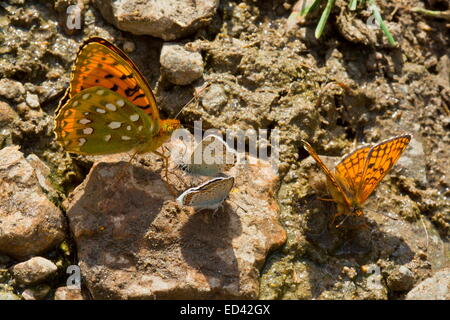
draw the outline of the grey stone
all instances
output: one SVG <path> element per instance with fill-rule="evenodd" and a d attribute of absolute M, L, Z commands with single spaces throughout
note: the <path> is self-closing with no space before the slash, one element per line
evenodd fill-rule
<path fill-rule="evenodd" d="M 107 21 L 114 24 L 118 29 L 140 35 L 145 34 L 160 38 L 167 41 L 174 40 L 192 34 L 200 28 L 208 24 L 215 13 L 219 4 L 219 0 L 205 0 L 183 1 L 176 0 L 154 1 L 129 0 L 125 1 L 95 0 L 94 3 Z"/>
<path fill-rule="evenodd" d="M 450 300 L 450 269 L 447 268 L 435 273 L 432 277 L 431 277 L 421 282 L 412 289 L 406 296 L 406 300 Z"/>
<path fill-rule="evenodd" d="M 197 52 L 192 52 L 185 49 L 182 45 L 174 43 L 165 43 L 162 48 L 160 58 L 161 70 L 167 80 L 176 85 L 187 85 L 203 76 L 203 65 L 202 56 Z"/>

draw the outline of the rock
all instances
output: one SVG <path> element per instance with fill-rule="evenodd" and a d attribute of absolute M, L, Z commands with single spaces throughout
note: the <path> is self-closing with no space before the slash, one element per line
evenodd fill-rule
<path fill-rule="evenodd" d="M 212 84 L 206 91 L 203 96 L 201 100 L 203 106 L 205 110 L 213 114 L 219 112 L 228 102 L 228 97 L 222 85 L 218 84 Z"/>
<path fill-rule="evenodd" d="M 0 300 L 21 300 L 21 298 L 17 295 L 13 293 L 14 292 L 7 290 L 3 290 L 1 287 L 0 289 Z"/>
<path fill-rule="evenodd" d="M 39 300 L 43 299 L 47 296 L 50 291 L 51 288 L 47 285 L 40 285 L 33 288 L 29 288 L 25 289 L 22 293 L 22 297 L 26 300 Z"/>
<path fill-rule="evenodd" d="M 36 109 L 40 107 L 40 103 L 37 95 L 36 94 L 32 94 L 29 92 L 27 92 L 25 99 L 25 100 L 29 107 Z"/>
<path fill-rule="evenodd" d="M 38 283 L 43 281 L 47 279 L 51 276 L 55 274 L 57 270 L 57 266 L 51 261 L 42 257 L 34 257 L 26 261 L 15 265 L 11 269 L 14 279 L 19 283 L 25 285 L 29 285 Z"/>
<path fill-rule="evenodd" d="M 55 293 L 54 300 L 85 300 L 82 293 L 81 289 L 79 289 L 75 287 L 69 287 L 63 286 L 65 287 L 60 287 L 56 289 Z"/>
<path fill-rule="evenodd" d="M 39 184 L 35 169 L 27 162 L 17 146 L 13 146 L 0 149 L 0 252 L 17 259 L 23 259 L 29 256 L 38 254 L 55 246 L 65 238 L 64 232 L 65 220 L 60 210 L 47 199 Z"/>
<path fill-rule="evenodd" d="M 407 291 L 411 289 L 413 287 L 414 283 L 414 276 L 412 272 L 406 267 L 404 266 L 400 266 L 399 268 L 390 273 L 388 277 L 387 278 L 387 286 L 393 291 Z"/>
<path fill-rule="evenodd" d="M 51 173 L 50 169 L 37 155 L 33 154 L 29 154 L 26 158 L 27 162 L 33 167 L 40 186 L 48 193 L 52 192 L 56 193 L 55 189 L 51 183 L 49 177 Z"/>
<path fill-rule="evenodd" d="M 19 102 L 23 101 L 23 95 L 25 94 L 25 90 L 24 86 L 20 82 L 12 80 L 5 78 L 1 79 L 0 80 L 0 97 L 3 97 L 9 100 L 11 100 L 15 102 Z"/>
<path fill-rule="evenodd" d="M 223 299 L 254 299 L 258 297 L 259 287 L 259 273 L 269 252 L 284 243 L 287 236 L 278 221 L 279 209 L 274 199 L 278 178 L 270 165 L 262 160 L 248 166 L 238 165 L 227 172 L 236 178 L 234 187 L 222 210 L 213 215 L 211 211 L 206 210 L 194 213 L 192 208 L 179 206 L 158 173 L 161 161 L 154 155 L 150 154 L 140 161 L 151 164 L 151 170 L 124 163 L 95 163 L 85 181 L 79 186 L 65 203 L 70 226 L 78 249 L 79 265 L 86 285 L 94 299 L 202 299 L 206 298 Z M 186 189 L 181 180 L 170 173 L 170 179 L 179 194 Z M 172 163 L 169 170 L 182 177 L 181 172 L 174 169 Z M 121 182 L 116 181 L 121 176 Z"/>
<path fill-rule="evenodd" d="M 413 178 L 419 182 L 423 186 L 429 185 L 428 184 L 426 172 L 426 157 L 424 152 L 424 148 L 422 142 L 413 136 L 407 148 L 404 153 L 400 158 L 397 163 L 398 168 L 404 171 L 405 176 Z"/>
<path fill-rule="evenodd" d="M 162 48 L 160 57 L 161 69 L 162 72 L 169 82 L 178 85 L 187 85 L 203 76 L 203 63 L 201 54 L 197 52 L 192 52 L 185 49 L 182 45 L 174 43 L 165 43 Z"/>
<path fill-rule="evenodd" d="M 202 27 L 208 24 L 215 13 L 219 4 L 219 0 L 206 0 L 184 1 L 173 0 L 159 1 L 151 1 L 129 0 L 125 1 L 95 0 L 94 3 L 107 21 L 115 25 L 118 29 L 140 35 L 144 34 L 160 38 L 166 41 L 174 40 L 192 34 Z"/>
<path fill-rule="evenodd" d="M 450 268 L 447 268 L 435 273 L 435 275 L 425 280 L 420 283 L 409 292 L 406 297 L 406 300 L 450 300 Z"/>
<path fill-rule="evenodd" d="M 0 128 L 3 127 L 10 127 L 13 122 L 19 118 L 17 113 L 10 107 L 10 105 L 2 101 L 0 101 Z"/>

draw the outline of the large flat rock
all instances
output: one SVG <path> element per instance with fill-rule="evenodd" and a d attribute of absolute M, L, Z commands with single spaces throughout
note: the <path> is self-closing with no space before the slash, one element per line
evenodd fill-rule
<path fill-rule="evenodd" d="M 86 285 L 95 299 L 227 299 L 231 298 L 254 299 L 258 297 L 260 271 L 269 252 L 284 243 L 287 236 L 278 221 L 279 209 L 274 197 L 278 180 L 277 176 L 268 163 L 260 161 L 252 165 L 237 165 L 227 173 L 236 179 L 235 185 L 224 205 L 223 209 L 215 214 L 208 210 L 194 212 L 192 208 L 179 206 L 161 178 L 161 173 L 156 167 L 146 168 L 123 162 L 99 162 L 94 165 L 84 183 L 77 188 L 66 203 L 70 226 L 76 241 L 81 272 Z M 177 178 L 171 174 L 170 179 L 180 194 L 186 188 L 181 185 L 180 178 L 187 181 L 190 177 Z M 148 155 L 141 163 L 160 164 L 155 155 Z"/>

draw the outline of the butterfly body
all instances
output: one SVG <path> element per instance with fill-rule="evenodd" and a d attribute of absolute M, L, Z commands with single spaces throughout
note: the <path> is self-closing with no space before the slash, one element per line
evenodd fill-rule
<path fill-rule="evenodd" d="M 185 191 L 177 198 L 177 202 L 182 205 L 191 206 L 196 210 L 200 209 L 201 210 L 205 209 L 218 210 L 218 208 L 222 206 L 223 202 L 228 196 L 234 184 L 234 177 L 218 177 L 210 180 L 196 187 L 191 188 Z"/>
<path fill-rule="evenodd" d="M 327 188 L 333 200 L 337 205 L 337 215 L 347 214 L 359 216 L 363 214 L 362 206 L 379 183 L 396 162 L 408 145 L 411 139 L 411 135 L 402 135 L 381 142 L 373 146 L 367 145 L 358 148 L 352 152 L 344 156 L 340 162 L 336 165 L 333 172 L 329 170 L 312 148 L 306 141 L 302 141 L 305 148 L 314 159 L 325 174 L 327 179 Z"/>
<path fill-rule="evenodd" d="M 56 113 L 54 131 L 58 142 L 69 152 L 90 155 L 99 155 L 132 151 L 136 153 L 153 152 L 163 144 L 170 136 L 173 131 L 180 127 L 179 121 L 175 119 L 161 120 L 156 105 L 156 101 L 148 84 L 136 66 L 127 55 L 118 48 L 104 39 L 96 37 L 89 39 L 81 46 L 72 70 L 70 85 L 61 101 Z"/>

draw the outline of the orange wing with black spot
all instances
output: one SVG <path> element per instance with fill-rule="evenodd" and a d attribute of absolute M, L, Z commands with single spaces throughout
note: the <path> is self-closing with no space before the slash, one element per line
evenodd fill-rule
<path fill-rule="evenodd" d="M 141 109 L 153 119 L 159 122 L 159 113 L 156 104 L 155 98 L 147 82 L 136 66 L 127 56 L 124 52 L 114 45 L 106 40 L 98 37 L 93 37 L 84 42 L 79 51 L 74 65 L 72 71 L 70 86 L 63 99 L 59 108 L 68 100 L 83 90 L 91 87 L 100 86 L 116 92 Z"/>
<path fill-rule="evenodd" d="M 357 202 L 361 204 L 365 202 L 378 184 L 397 161 L 408 145 L 411 139 L 411 135 L 402 135 L 384 141 L 372 147 L 367 155 L 364 167 L 364 172 L 356 193 Z"/>
<path fill-rule="evenodd" d="M 329 180 L 333 185 L 342 195 L 343 199 L 346 203 L 349 207 L 350 206 L 350 202 L 347 197 L 347 195 L 344 191 L 341 185 L 337 180 L 335 176 L 328 168 L 323 162 L 308 142 L 302 140 L 303 145 L 305 149 L 317 163 L 321 169 L 325 174 Z"/>
<path fill-rule="evenodd" d="M 335 172 L 336 178 L 339 182 L 348 192 L 352 196 L 356 195 L 357 190 L 360 185 L 364 173 L 366 158 L 371 148 L 370 144 L 365 146 L 362 146 L 348 154 L 343 157 L 341 161 L 337 164 L 335 168 Z"/>

